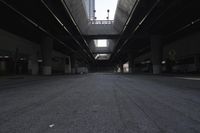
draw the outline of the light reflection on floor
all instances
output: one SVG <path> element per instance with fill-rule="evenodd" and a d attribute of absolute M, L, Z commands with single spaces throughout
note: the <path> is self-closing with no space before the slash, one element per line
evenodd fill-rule
<path fill-rule="evenodd" d="M 180 79 L 193 80 L 200 80 L 200 77 L 176 77 Z"/>

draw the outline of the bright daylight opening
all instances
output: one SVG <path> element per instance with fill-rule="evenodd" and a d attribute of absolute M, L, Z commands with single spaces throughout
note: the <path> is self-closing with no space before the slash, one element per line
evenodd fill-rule
<path fill-rule="evenodd" d="M 95 47 L 108 47 L 108 41 L 106 39 L 103 39 L 99 40 L 95 40 Z"/>
<path fill-rule="evenodd" d="M 97 54 L 95 57 L 96 60 L 108 60 L 109 59 L 111 55 L 109 54 Z"/>
<path fill-rule="evenodd" d="M 114 18 L 117 6 L 118 0 L 95 0 L 95 7 L 96 13 L 95 11 L 96 20 L 114 20 Z"/>

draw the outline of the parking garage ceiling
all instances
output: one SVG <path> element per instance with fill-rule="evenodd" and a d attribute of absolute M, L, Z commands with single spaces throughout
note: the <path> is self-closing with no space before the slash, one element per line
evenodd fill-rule
<path fill-rule="evenodd" d="M 54 48 L 59 51 L 69 54 L 75 53 L 78 54 L 80 59 L 83 58 L 87 63 L 92 63 L 96 60 L 89 45 L 89 41 L 92 39 L 110 39 L 115 40 L 115 45 L 113 46 L 113 50 L 110 57 L 110 61 L 113 63 L 119 62 L 119 60 L 125 60 L 127 56 L 127 53 L 133 53 L 137 55 L 141 54 L 142 52 L 150 50 L 149 39 L 151 35 L 160 35 L 164 37 L 164 43 L 169 42 L 187 34 L 192 32 L 196 32 L 199 28 L 200 16 L 200 10 L 197 0 L 142 0 L 119 0 L 113 27 L 117 30 L 116 34 L 87 35 L 82 32 L 81 25 L 79 25 L 80 20 L 75 19 L 69 6 L 63 4 L 62 0 L 55 1 L 53 0 L 22 0 L 18 1 L 6 0 L 0 0 L 0 10 L 1 16 L 4 16 L 0 23 L 1 28 L 28 39 L 35 42 L 39 43 L 44 36 L 50 36 L 56 41 Z M 117 27 L 121 27 L 120 31 Z"/>

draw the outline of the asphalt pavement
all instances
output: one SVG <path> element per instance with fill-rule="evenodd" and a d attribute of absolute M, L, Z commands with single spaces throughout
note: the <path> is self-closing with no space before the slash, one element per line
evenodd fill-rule
<path fill-rule="evenodd" d="M 46 77 L 38 76 L 8 79 L 0 79 L 0 133 L 200 133 L 200 80 L 192 78 L 163 76 L 141 75 L 123 75 L 104 73 L 94 73 L 92 74 L 80 75 L 56 76 Z"/>

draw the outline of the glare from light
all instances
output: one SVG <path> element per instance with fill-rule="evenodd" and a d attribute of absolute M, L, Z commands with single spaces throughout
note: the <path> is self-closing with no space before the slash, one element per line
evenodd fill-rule
<path fill-rule="evenodd" d="M 178 78 L 188 80 L 193 80 L 200 81 L 200 78 L 194 77 L 176 77 Z"/>
<path fill-rule="evenodd" d="M 123 65 L 123 70 L 125 73 L 129 72 L 129 62 L 128 62 L 124 64 Z"/>
<path fill-rule="evenodd" d="M 162 61 L 162 64 L 166 64 L 166 61 Z"/>
<path fill-rule="evenodd" d="M 38 59 L 39 64 L 40 63 L 44 61 L 42 59 Z"/>
<path fill-rule="evenodd" d="M 109 10 L 109 20 L 114 20 L 116 10 L 117 6 L 118 0 L 95 0 L 95 7 L 96 11 L 95 15 L 97 18 L 97 20 L 107 20 L 108 14 L 107 10 Z"/>
<path fill-rule="evenodd" d="M 6 57 L 6 59 L 10 57 L 8 56 L 4 56 L 5 59 Z"/>

